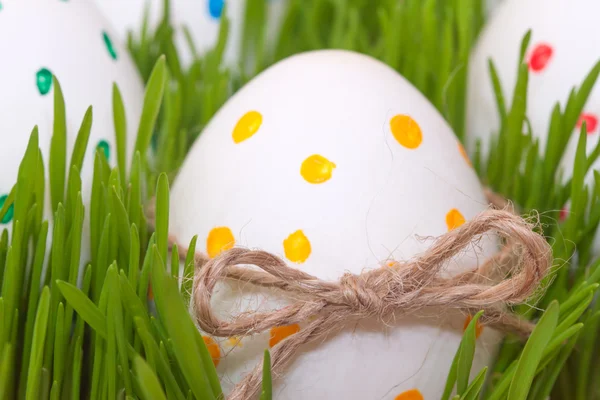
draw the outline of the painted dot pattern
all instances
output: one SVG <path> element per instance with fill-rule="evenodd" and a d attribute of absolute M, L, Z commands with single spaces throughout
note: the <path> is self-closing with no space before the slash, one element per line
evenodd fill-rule
<path fill-rule="evenodd" d="M 314 154 L 304 160 L 301 166 L 300 172 L 302 177 L 308 182 L 314 184 L 321 184 L 331 179 L 333 172 L 337 165 L 321 155 Z"/>
<path fill-rule="evenodd" d="M 103 31 L 102 34 L 103 40 L 107 50 L 110 56 L 113 60 L 117 60 L 117 53 L 111 40 L 107 32 Z"/>
<path fill-rule="evenodd" d="M 595 132 L 598 127 L 598 117 L 593 114 L 589 113 L 584 113 L 580 115 L 580 116 L 577 123 L 577 128 L 581 128 L 584 122 L 586 123 L 586 130 L 587 134 L 591 134 Z"/>
<path fill-rule="evenodd" d="M 479 338 L 484 328 L 480 322 L 479 319 L 476 323 L 475 328 L 476 338 Z M 463 326 L 463 332 L 465 331 L 472 320 L 472 316 L 468 315 L 465 319 Z"/>
<path fill-rule="evenodd" d="M 235 239 L 231 230 L 227 227 L 216 227 L 210 231 L 206 243 L 207 253 L 210 258 L 213 258 L 217 256 L 222 252 L 231 249 L 235 244 Z"/>
<path fill-rule="evenodd" d="M 276 346 L 280 342 L 292 335 L 300 331 L 300 327 L 297 323 L 292 325 L 284 326 L 272 328 L 270 332 L 269 346 L 272 347 Z"/>
<path fill-rule="evenodd" d="M 203 339 L 208 351 L 211 356 L 214 365 L 217 367 L 220 361 L 221 357 L 221 353 L 220 349 L 218 345 L 211 337 L 207 336 L 203 336 Z"/>
<path fill-rule="evenodd" d="M 534 48 L 530 56 L 529 63 L 529 69 L 534 72 L 538 73 L 544 71 L 547 67 L 551 60 L 554 53 L 553 49 L 550 45 L 546 44 L 537 44 Z"/>
<path fill-rule="evenodd" d="M 250 111 L 240 118 L 233 130 L 232 137 L 235 144 L 240 143 L 248 139 L 257 133 L 262 124 L 262 116 L 259 112 L 255 111 Z"/>
<path fill-rule="evenodd" d="M 423 138 L 422 130 L 417 122 L 411 117 L 407 115 L 395 115 L 390 122 L 390 128 L 393 135 L 399 144 L 408 149 L 416 149 L 421 145 Z"/>
<path fill-rule="evenodd" d="M 448 230 L 449 231 L 450 231 L 459 227 L 465 223 L 466 222 L 464 217 L 460 211 L 456 209 L 451 209 L 446 215 L 446 222 Z"/>
<path fill-rule="evenodd" d="M 311 245 L 309 240 L 303 232 L 302 230 L 297 230 L 286 238 L 283 243 L 285 254 L 287 259 L 293 262 L 298 263 L 302 263 L 306 261 L 310 255 L 311 251 Z"/>
<path fill-rule="evenodd" d="M 208 7 L 209 13 L 212 18 L 217 19 L 221 18 L 222 12 L 225 4 L 225 0 L 208 0 Z"/>
<path fill-rule="evenodd" d="M 11 222 L 13 218 L 14 212 L 14 204 L 11 204 L 8 208 L 7 212 L 4 215 L 0 221 L 0 224 L 7 224 Z M 8 197 L 8 195 L 3 195 L 1 196 L 0 197 L 0 209 L 1 211 Z"/>
<path fill-rule="evenodd" d="M 412 150 L 417 149 L 423 142 L 423 133 L 418 123 L 408 115 L 399 114 L 390 119 L 390 127 L 392 135 L 401 146 Z M 305 181 L 314 184 L 321 184 L 330 180 L 336 168 L 336 164 L 320 154 L 314 154 L 307 157 L 302 163 L 300 169 L 300 174 Z M 290 261 L 296 263 L 303 263 L 309 258 L 312 251 L 312 246 L 310 241 L 303 231 L 299 229 L 288 235 L 283 241 L 283 246 L 286 258 Z M 258 111 L 247 111 L 237 122 L 232 133 L 233 143 L 239 144 L 253 137 L 259 130 L 263 122 L 263 115 Z M 212 229 L 207 237 L 206 246 L 209 257 L 215 257 L 223 251 L 233 248 L 235 244 L 235 239 L 229 227 L 218 227 Z M 300 326 L 295 324 L 272 328 L 270 332 L 269 346 L 274 347 L 283 340 L 300 331 Z M 465 223 L 465 218 L 458 209 L 453 208 L 445 215 L 445 221 L 449 231 L 458 227 Z M 418 389 L 412 389 L 396 395 L 395 400 L 425 400 Z M 209 338 L 205 337 L 205 341 L 216 366 L 221 355 L 217 344 Z M 242 347 L 241 338 L 237 337 L 230 337 L 226 342 L 231 348 Z M 457 146 L 459 152 L 469 166 L 473 166 L 463 145 L 459 142 Z M 478 338 L 484 328 L 478 323 L 476 327 L 476 334 Z M 389 261 L 385 264 L 391 267 L 396 266 L 396 261 Z M 469 324 L 471 316 L 465 322 L 465 328 Z"/>
<path fill-rule="evenodd" d="M 103 153 L 107 160 L 110 160 L 110 144 L 105 140 L 100 140 L 97 145 L 96 148 Z"/>
<path fill-rule="evenodd" d="M 52 74 L 50 70 L 46 68 L 42 68 L 36 72 L 36 85 L 40 94 L 45 95 L 50 91 L 52 84 Z"/>
<path fill-rule="evenodd" d="M 424 398 L 420 391 L 417 389 L 413 389 L 406 391 L 396 396 L 394 400 L 424 400 Z"/>

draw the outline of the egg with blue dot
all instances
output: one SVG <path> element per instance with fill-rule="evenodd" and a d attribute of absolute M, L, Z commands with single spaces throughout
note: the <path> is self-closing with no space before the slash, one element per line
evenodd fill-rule
<path fill-rule="evenodd" d="M 224 57 L 227 64 L 231 66 L 237 66 L 240 52 L 246 0 L 170 0 L 172 23 L 175 29 L 174 41 L 183 66 L 189 66 L 193 60 L 193 54 L 184 33 L 184 27 L 189 30 L 195 48 L 200 56 L 214 47 L 218 38 L 221 20 L 225 9 L 230 22 L 230 29 Z M 163 0 L 94 0 L 99 8 L 108 19 L 122 40 L 126 40 L 129 31 L 133 32 L 135 37 L 139 37 L 142 27 L 145 10 L 148 9 L 149 25 L 151 29 L 157 27 L 162 18 Z M 290 0 L 264 0 L 268 7 L 267 42 L 277 37 L 278 29 L 283 18 L 286 7 Z"/>
<path fill-rule="evenodd" d="M 206 126 L 188 154 L 171 188 L 169 232 L 179 243 L 188 243 L 197 234 L 197 249 L 212 258 L 236 246 L 269 251 L 286 261 L 288 265 L 323 280 L 338 281 L 347 271 L 356 274 L 375 268 L 395 268 L 394 260 L 403 261 L 427 250 L 435 238 L 459 227 L 487 208 L 487 203 L 476 174 L 465 151 L 444 119 L 419 91 L 389 66 L 362 54 L 336 50 L 322 50 L 295 55 L 268 68 L 232 96 Z M 351 321 L 322 343 L 308 344 L 274 382 L 274 398 L 281 400 L 344 399 L 419 400 L 441 398 L 448 372 L 460 342 L 468 316 L 431 309 L 431 314 L 397 315 L 385 323 L 372 319 Z M 265 349 L 273 349 L 303 330 L 310 321 L 275 327 L 265 332 L 246 336 L 219 338 L 203 333 L 227 394 L 262 358 Z M 219 284 L 212 299 L 213 310 L 224 320 L 245 312 L 268 312 L 291 304 L 281 292 L 257 289 L 244 283 L 230 282 Z M 483 262 L 498 249 L 491 234 L 447 263 L 448 274 L 460 273 Z M 500 340 L 497 331 L 480 325 L 473 374 L 489 363 Z"/>
<path fill-rule="evenodd" d="M 49 150 L 53 129 L 54 98 L 56 87 L 53 77 L 57 78 L 63 93 L 65 103 L 67 132 L 66 155 L 70 158 L 82 120 L 88 107 L 92 105 L 92 126 L 82 168 L 82 196 L 86 210 L 84 233 L 88 232 L 89 203 L 95 154 L 98 149 L 115 166 L 115 138 L 112 107 L 113 83 L 117 84 L 122 95 L 127 123 L 127 148 L 130 153 L 133 148 L 143 102 L 144 88 L 140 75 L 122 43 L 91 0 L 63 1 L 33 0 L 2 0 L 0 11 L 0 54 L 7 55 L 9 62 L 0 63 L 0 172 L 0 211 L 7 200 L 7 196 L 16 182 L 18 169 L 34 126 L 39 128 L 39 144 L 48 174 Z M 12 226 L 12 207 L 0 217 L 0 230 Z M 48 185 L 46 185 L 46 218 L 52 221 Z M 89 240 L 84 239 L 82 251 L 84 259 Z"/>

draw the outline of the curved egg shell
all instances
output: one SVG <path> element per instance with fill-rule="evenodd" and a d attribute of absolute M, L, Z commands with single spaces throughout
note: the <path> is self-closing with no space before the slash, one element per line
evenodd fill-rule
<path fill-rule="evenodd" d="M 88 107 L 93 106 L 93 122 L 81 173 L 82 183 L 82 197 L 88 219 L 95 153 L 97 147 L 101 147 L 107 156 L 111 165 L 115 165 L 117 156 L 113 120 L 112 95 L 114 82 L 118 85 L 123 98 L 127 120 L 127 148 L 129 153 L 133 147 L 143 102 L 143 83 L 125 48 L 120 44 L 102 16 L 90 1 L 3 0 L 0 12 L 0 54 L 7 56 L 0 66 L 0 142 L 0 196 L 8 194 L 16 181 L 19 167 L 35 124 L 39 130 L 39 145 L 44 158 L 46 177 L 49 173 L 49 154 L 54 118 L 54 87 L 52 73 L 59 79 L 65 101 L 67 124 L 67 167 L 82 120 Z M 52 221 L 49 197 L 50 187 L 46 184 L 46 218 Z M 82 253 L 85 259 L 89 241 L 84 236 Z M 6 218 L 0 229 L 8 226 L 11 218 Z"/>
<path fill-rule="evenodd" d="M 198 234 L 198 246 L 213 257 L 233 245 L 267 250 L 285 259 L 290 264 L 323 280 L 337 280 L 346 272 L 357 273 L 384 265 L 392 259 L 404 261 L 429 248 L 435 236 L 442 235 L 485 209 L 487 204 L 476 175 L 449 126 L 428 101 L 400 75 L 386 65 L 370 57 L 346 51 L 324 50 L 295 55 L 269 68 L 236 93 L 212 119 L 191 150 L 171 191 L 170 232 L 183 244 Z M 348 399 L 393 399 L 403 393 L 439 398 L 461 337 L 465 316 L 435 309 L 432 319 L 425 316 L 401 317 L 387 325 L 370 320 L 348 323 L 341 333 L 304 349 L 277 383 L 274 394 L 277 399 L 343 398 Z M 218 367 L 226 391 L 260 361 L 264 350 L 303 326 L 291 326 L 245 338 L 210 338 L 213 356 L 220 357 Z M 220 285 L 212 304 L 223 318 L 250 310 L 270 310 L 288 303 L 282 294 L 227 283 Z M 479 244 L 448 264 L 448 274 L 476 266 L 496 249 L 496 241 L 485 236 Z M 495 331 L 483 329 L 476 365 L 486 364 L 495 347 Z"/>
<path fill-rule="evenodd" d="M 588 73 L 600 59 L 600 40 L 596 31 L 596 16 L 600 11 L 600 3 L 594 0 L 577 0 L 570 2 L 559 0 L 504 0 L 482 33 L 474 50 L 471 60 L 468 85 L 467 124 L 469 150 L 474 150 L 476 140 L 480 138 L 483 159 L 487 158 L 492 136 L 499 130 L 499 118 L 488 66 L 489 58 L 493 61 L 499 76 L 507 106 L 511 103 L 516 80 L 521 42 L 528 30 L 532 31 L 530 43 L 525 55 L 525 61 L 529 68 L 529 78 L 527 104 L 527 116 L 531 124 L 533 136 L 539 139 L 541 152 L 545 149 L 553 109 L 558 102 L 563 113 L 571 90 L 575 87 L 579 88 Z M 565 180 L 571 177 L 578 138 L 582 121 L 587 121 L 587 144 L 588 154 L 595 147 L 600 137 L 600 86 L 596 84 L 581 114 L 561 162 Z M 588 184 L 593 184 L 593 174 L 591 170 L 586 179 Z M 595 249 L 600 248 L 600 242 L 596 239 Z M 595 163 L 595 168 L 600 167 L 600 163 Z"/>
<path fill-rule="evenodd" d="M 238 62 L 244 21 L 245 0 L 170 0 L 171 20 L 175 29 L 174 41 L 181 61 L 184 66 L 189 66 L 194 59 L 184 32 L 184 26 L 188 29 L 196 49 L 200 55 L 213 48 L 216 44 L 218 39 L 222 14 L 226 3 L 227 9 L 227 14 L 230 21 L 228 41 L 224 56 L 227 63 L 232 66 Z M 95 0 L 97 5 L 110 21 L 120 36 L 125 40 L 129 31 L 133 31 L 134 37 L 138 37 L 141 31 L 145 9 L 148 8 L 149 24 L 150 29 L 157 27 L 163 16 L 163 6 L 164 0 Z M 268 4 L 268 15 L 267 38 L 276 37 L 278 25 L 281 21 L 285 8 L 286 0 L 266 0 Z"/>

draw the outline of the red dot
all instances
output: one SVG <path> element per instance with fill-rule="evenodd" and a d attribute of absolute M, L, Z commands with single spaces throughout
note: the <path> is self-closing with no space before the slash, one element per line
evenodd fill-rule
<path fill-rule="evenodd" d="M 559 219 L 561 222 L 565 220 L 567 217 L 568 211 L 567 207 L 563 207 L 560 212 Z"/>
<path fill-rule="evenodd" d="M 580 128 L 585 120 L 586 124 L 586 130 L 588 134 L 590 134 L 597 130 L 598 124 L 598 119 L 595 115 L 587 113 L 582 113 L 584 114 L 581 114 L 577 123 L 577 127 Z"/>
<path fill-rule="evenodd" d="M 532 71 L 536 72 L 540 72 L 545 69 L 551 58 L 553 54 L 553 50 L 551 46 L 546 44 L 538 44 L 533 50 L 530 57 L 529 63 L 529 67 Z"/>

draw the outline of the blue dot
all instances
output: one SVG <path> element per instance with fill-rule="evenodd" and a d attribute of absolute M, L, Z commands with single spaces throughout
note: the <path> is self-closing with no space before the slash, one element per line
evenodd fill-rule
<path fill-rule="evenodd" d="M 208 0 L 208 6 L 211 17 L 218 19 L 221 17 L 225 2 L 225 0 Z"/>
<path fill-rule="evenodd" d="M 8 209 L 6 213 L 0 221 L 1 224 L 8 224 L 13 219 L 14 209 L 14 204 L 11 204 Z M 8 195 L 4 195 L 0 196 L 0 211 L 4 205 L 5 202 L 8 197 Z"/>

